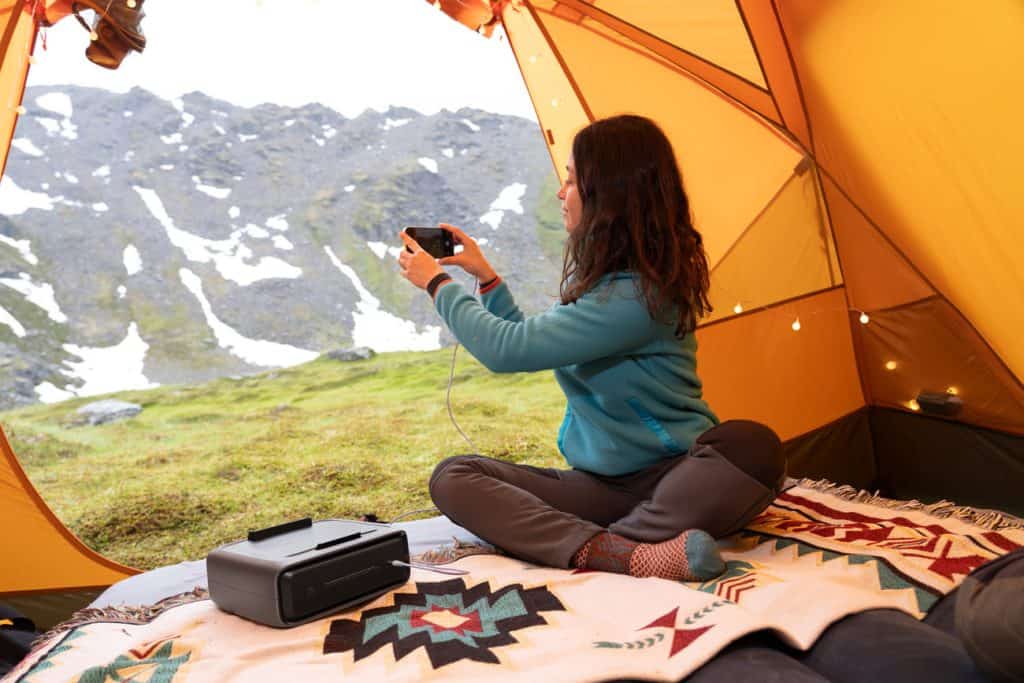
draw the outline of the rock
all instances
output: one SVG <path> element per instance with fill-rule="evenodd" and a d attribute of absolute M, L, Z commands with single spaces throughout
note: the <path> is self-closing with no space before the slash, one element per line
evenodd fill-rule
<path fill-rule="evenodd" d="M 98 425 L 134 417 L 142 411 L 142 406 L 135 404 L 117 400 L 107 399 L 87 404 L 78 409 L 77 413 L 86 417 L 90 425 Z"/>
<path fill-rule="evenodd" d="M 372 359 L 376 354 L 373 350 L 366 347 L 356 347 L 348 349 L 339 349 L 330 351 L 326 355 L 331 359 L 344 362 Z"/>

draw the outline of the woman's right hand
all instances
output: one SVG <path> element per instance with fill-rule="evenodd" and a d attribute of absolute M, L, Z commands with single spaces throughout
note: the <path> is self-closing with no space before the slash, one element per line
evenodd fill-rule
<path fill-rule="evenodd" d="M 452 234 L 455 243 L 462 246 L 463 250 L 454 256 L 437 259 L 441 265 L 454 265 L 459 267 L 476 278 L 479 282 L 486 283 L 498 276 L 483 254 L 477 243 L 460 229 L 450 224 L 440 223 L 440 227 L 449 230 Z"/>

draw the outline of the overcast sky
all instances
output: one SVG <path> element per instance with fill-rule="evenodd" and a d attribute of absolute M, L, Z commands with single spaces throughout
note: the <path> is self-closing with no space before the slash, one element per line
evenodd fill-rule
<path fill-rule="evenodd" d="M 147 0 L 143 27 L 148 43 L 144 54 L 131 53 L 116 72 L 93 65 L 84 57 L 89 35 L 70 17 L 48 30 L 46 51 L 37 43 L 35 64 L 30 71 L 28 85 L 79 84 L 123 92 L 136 85 L 169 99 L 196 90 L 246 107 L 265 102 L 294 106 L 318 101 L 352 118 L 369 107 L 381 110 L 390 105 L 408 106 L 427 114 L 467 106 L 535 119 L 533 110 L 508 43 L 504 38 L 487 40 L 448 18 L 423 0 Z"/>

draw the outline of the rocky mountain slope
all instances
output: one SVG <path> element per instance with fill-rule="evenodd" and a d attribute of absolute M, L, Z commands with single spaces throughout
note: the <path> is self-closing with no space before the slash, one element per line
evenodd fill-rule
<path fill-rule="evenodd" d="M 550 156 L 534 122 L 467 109 L 428 116 L 398 108 L 347 119 L 325 106 L 240 108 L 195 92 L 171 103 L 138 88 L 124 94 L 61 85 L 28 89 L 0 191 L 0 408 L 64 397 L 248 373 L 302 362 L 332 348 L 363 344 L 379 351 L 429 349 L 451 342 L 427 297 L 402 280 L 397 268 L 398 231 L 404 226 L 452 222 L 478 238 L 527 311 L 548 307 L 557 293 L 562 233 Z"/>

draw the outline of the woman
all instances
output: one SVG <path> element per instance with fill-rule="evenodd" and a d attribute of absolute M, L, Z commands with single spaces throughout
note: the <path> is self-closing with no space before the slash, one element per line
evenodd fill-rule
<path fill-rule="evenodd" d="M 445 225 L 463 247 L 461 254 L 436 261 L 405 234 L 400 235 L 410 249 L 398 257 L 403 275 L 416 286 L 427 290 L 453 335 L 492 372 L 553 370 L 568 400 L 557 444 L 572 470 L 535 468 L 473 455 L 448 458 L 436 467 L 429 485 L 436 506 L 453 521 L 516 556 L 550 566 L 583 568 L 678 580 L 707 580 L 725 569 L 714 540 L 740 529 L 773 500 L 785 475 L 779 438 L 767 427 L 748 421 L 719 422 L 704 400 L 696 369 L 694 329 L 698 318 L 708 311 L 709 272 L 700 234 L 692 227 L 687 200 L 671 146 L 663 132 L 649 119 L 629 115 L 596 121 L 576 134 L 559 197 L 568 234 L 559 303 L 546 312 L 526 319 L 517 307 L 508 288 L 486 260 L 477 244 L 458 228 Z M 481 282 L 479 302 L 444 272 L 441 265 L 458 265 Z"/>

